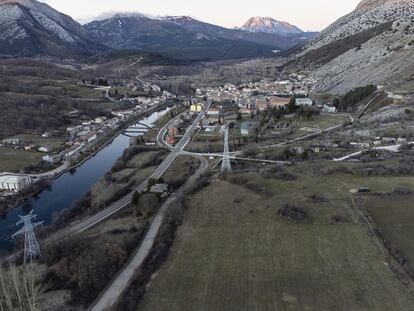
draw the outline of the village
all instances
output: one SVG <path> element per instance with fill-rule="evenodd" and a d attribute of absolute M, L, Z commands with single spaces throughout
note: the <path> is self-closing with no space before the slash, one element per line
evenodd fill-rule
<path fill-rule="evenodd" d="M 172 100 L 184 103 L 188 111 L 169 125 L 165 139 L 168 145 L 174 145 L 182 136 L 186 127 L 204 108 L 208 99 L 213 103 L 208 110 L 195 139 L 199 140 L 203 135 L 207 137 L 221 137 L 224 125 L 230 126 L 232 141 L 244 142 L 247 149 L 250 145 L 246 143 L 250 137 L 260 146 L 281 143 L 287 140 L 296 139 L 301 136 L 312 135 L 332 129 L 352 121 L 353 117 L 345 113 L 339 113 L 333 102 L 321 100 L 312 93 L 317 80 L 298 74 L 291 74 L 283 80 L 272 81 L 267 79 L 256 82 L 245 83 L 237 86 L 229 83 L 219 87 L 197 88 L 193 97 L 182 96 L 178 97 L 154 84 L 148 83 L 140 79 L 131 81 L 126 80 L 121 83 L 133 91 L 139 87 L 152 96 L 120 96 L 116 88 L 104 78 L 100 78 L 98 85 L 82 82 L 82 84 L 104 93 L 107 100 L 123 102 L 129 109 L 113 110 L 110 117 L 103 116 L 88 120 L 80 120 L 77 124 L 66 128 L 66 139 L 64 146 L 52 147 L 46 144 L 25 144 L 18 138 L 13 137 L 5 139 L 0 143 L 3 147 L 43 153 L 41 160 L 42 166 L 49 170 L 35 174 L 28 174 L 4 172 L 0 174 L 0 190 L 3 196 L 15 193 L 27 187 L 39 177 L 51 178 L 66 170 L 95 149 L 120 129 L 146 111 L 159 107 Z M 338 143 L 338 137 L 310 143 L 297 148 L 303 151 L 305 147 L 312 147 L 313 152 L 318 153 L 334 149 L 346 151 L 353 149 L 360 150 L 407 144 L 407 137 L 370 136 L 368 140 L 350 135 L 343 135 Z M 222 143 L 211 144 L 202 147 L 193 141 L 189 146 L 196 150 L 213 153 L 221 150 Z M 53 134 L 44 132 L 41 137 L 46 140 Z M 70 113 L 76 119 L 78 111 L 75 111 Z"/>
<path fill-rule="evenodd" d="M 291 74 L 288 79 L 275 81 L 265 80 L 238 85 L 226 84 L 220 87 L 209 87 L 196 89 L 196 94 L 187 104 L 190 114 L 196 114 L 202 111 L 206 104 L 207 99 L 212 100 L 213 104 L 208 111 L 197 137 L 192 140 L 197 140 L 204 135 L 207 140 L 212 140 L 211 137 L 222 137 L 223 126 L 229 126 L 231 130 L 231 137 L 235 140 L 247 142 L 248 138 L 253 139 L 260 148 L 295 140 L 305 137 L 309 138 L 342 127 L 343 130 L 324 139 L 312 140 L 304 144 L 297 144 L 297 148 L 303 152 L 307 147 L 314 153 L 324 153 L 333 159 L 340 153 L 353 153 L 352 149 L 360 152 L 371 148 L 379 150 L 396 151 L 402 146 L 409 144 L 410 133 L 398 133 L 394 136 L 390 136 L 378 129 L 377 133 L 361 135 L 360 132 L 352 130 L 352 124 L 356 119 L 351 114 L 339 111 L 332 100 L 321 100 L 319 96 L 314 96 L 312 92 L 317 81 L 303 75 Z M 190 118 L 187 114 L 180 119 L 170 125 L 166 138 L 167 142 L 172 145 L 182 136 L 184 119 Z M 221 147 L 210 144 L 199 150 L 213 153 L 219 151 Z M 386 98 L 394 99 L 393 94 L 385 93 Z M 190 147 L 196 143 L 190 143 Z"/>
<path fill-rule="evenodd" d="M 29 152 L 42 154 L 39 165 L 40 171 L 28 174 L 23 172 L 16 173 L 10 172 L 0 172 L 0 196 L 9 196 L 27 188 L 33 183 L 41 179 L 48 179 L 53 178 L 66 171 L 87 156 L 109 141 L 116 133 L 138 117 L 148 112 L 157 110 L 160 107 L 164 107 L 168 100 L 175 99 L 174 95 L 166 91 L 162 92 L 158 86 L 145 83 L 144 88 L 155 93 L 152 97 L 143 96 L 131 97 L 124 97 L 119 100 L 131 108 L 111 111 L 111 117 L 103 116 L 88 120 L 81 118 L 79 111 L 74 111 L 67 114 L 73 120 L 78 120 L 76 125 L 70 126 L 65 129 L 64 144 L 48 144 L 54 133 L 47 132 L 43 133 L 36 143 L 27 143 L 21 139 L 14 137 L 3 139 L 0 143 L 0 147 L 17 151 Z M 103 91 L 109 100 L 116 101 L 109 96 L 110 92 L 114 87 L 110 86 L 97 86 L 82 82 L 82 84 L 100 91 Z M 101 81 L 108 81 L 101 77 Z"/>

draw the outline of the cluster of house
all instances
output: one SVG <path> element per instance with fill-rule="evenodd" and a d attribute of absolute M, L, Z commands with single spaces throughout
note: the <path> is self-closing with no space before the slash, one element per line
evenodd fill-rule
<path fill-rule="evenodd" d="M 191 118 L 191 114 L 187 113 L 185 113 L 179 118 L 172 122 L 167 129 L 167 131 L 165 139 L 166 143 L 170 145 L 174 145 L 177 141 L 180 136 L 180 131 L 183 127 L 184 122 L 189 121 Z"/>
<path fill-rule="evenodd" d="M 123 101 L 127 101 L 131 103 L 135 103 L 136 105 L 135 109 L 138 110 L 150 108 L 156 105 L 157 105 L 161 104 L 167 101 L 168 99 L 177 97 L 175 95 L 167 91 L 162 91 L 159 96 L 151 97 L 140 96 L 127 98 L 123 99 Z"/>
<path fill-rule="evenodd" d="M 0 144 L 0 146 L 4 146 L 16 149 L 19 149 L 27 151 L 36 151 L 44 153 L 48 153 L 50 151 L 50 147 L 44 145 L 32 144 L 23 144 L 23 143 L 20 139 L 16 138 L 6 138 L 8 139 L 3 139 Z M 43 134 L 42 137 L 47 137 L 46 134 Z"/>
<path fill-rule="evenodd" d="M 315 104 L 308 96 L 316 84 L 317 80 L 298 74 L 291 74 L 284 80 L 273 81 L 265 79 L 258 82 L 250 82 L 236 86 L 228 83 L 220 87 L 208 87 L 196 89 L 196 93 L 198 97 L 202 97 L 206 96 L 214 101 L 219 102 L 232 101 L 230 102 L 239 103 L 240 111 L 243 115 L 250 115 L 269 108 L 280 107 L 284 107 L 288 105 L 291 97 L 296 96 L 295 105 L 298 107 L 303 106 L 307 107 L 314 106 L 325 112 L 333 113 L 336 112 L 336 108 L 328 104 Z"/>
<path fill-rule="evenodd" d="M 84 121 L 80 125 L 68 127 L 66 130 L 68 136 L 68 140 L 66 143 L 67 148 L 60 152 L 56 154 L 51 153 L 43 157 L 42 160 L 52 164 L 56 164 L 63 161 L 68 160 L 78 155 L 81 150 L 86 147 L 96 142 L 99 134 L 107 133 L 118 126 L 119 120 L 115 118 L 107 120 L 108 119 L 104 117 L 100 117 L 90 121 Z"/>
<path fill-rule="evenodd" d="M 237 102 L 253 95 L 258 94 L 265 94 L 282 97 L 290 97 L 294 95 L 307 96 L 313 89 L 317 82 L 315 79 L 307 77 L 303 75 L 293 74 L 287 76 L 285 80 L 272 81 L 272 80 L 265 79 L 258 82 L 252 82 L 241 84 L 237 86 L 228 83 L 223 86 L 217 87 L 210 87 L 200 88 L 195 91 L 198 96 L 204 96 L 206 95 L 211 99 L 215 101 L 232 101 Z"/>
<path fill-rule="evenodd" d="M 69 139 L 67 143 L 68 148 L 58 154 L 44 156 L 43 160 L 47 162 L 56 163 L 76 157 L 80 151 L 95 143 L 99 136 L 107 134 L 118 128 L 122 122 L 136 116 L 141 111 L 158 105 L 166 102 L 167 98 L 173 95 L 165 91 L 162 96 L 152 97 L 143 97 L 131 98 L 139 104 L 131 109 L 112 111 L 112 118 L 99 117 L 93 120 L 82 122 L 82 124 L 77 126 L 67 128 L 67 131 Z"/>
<path fill-rule="evenodd" d="M 250 97 L 243 101 L 239 102 L 240 112 L 244 115 L 248 115 L 255 114 L 258 112 L 273 108 L 280 108 L 288 106 L 290 102 L 291 98 L 289 97 L 272 96 L 256 95 L 258 96 Z M 311 107 L 315 106 L 314 101 L 308 97 L 295 98 L 295 107 Z"/>
<path fill-rule="evenodd" d="M 173 145 L 176 143 L 178 134 L 179 134 L 179 128 L 181 123 L 180 120 L 177 120 L 174 122 L 168 127 L 166 136 L 165 140 L 168 145 Z"/>
<path fill-rule="evenodd" d="M 223 124 L 224 122 L 223 107 L 221 106 L 214 105 L 207 111 L 206 116 L 206 125 Z M 190 112 L 193 113 L 198 113 L 202 111 L 204 107 L 204 103 L 199 102 L 195 101 L 195 102 L 190 104 Z"/>

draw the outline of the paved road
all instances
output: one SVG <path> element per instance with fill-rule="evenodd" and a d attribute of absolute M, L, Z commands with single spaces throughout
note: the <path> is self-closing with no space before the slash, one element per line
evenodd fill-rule
<path fill-rule="evenodd" d="M 365 112 L 368 107 L 383 93 L 379 92 L 361 109 L 362 110 L 358 112 L 356 116 L 356 119 L 360 119 Z"/>
<path fill-rule="evenodd" d="M 70 165 L 68 161 L 65 161 L 62 165 L 50 171 L 44 172 L 46 173 L 34 174 L 30 174 L 28 175 L 34 178 L 52 178 L 63 173 L 70 168 Z"/>
<path fill-rule="evenodd" d="M 202 157 L 197 157 L 200 161 L 200 166 L 197 170 L 187 181 L 183 187 L 179 189 L 176 193 L 170 196 L 163 204 L 158 211 L 151 224 L 150 228 L 143 240 L 126 265 L 92 305 L 89 310 L 92 311 L 99 311 L 110 310 L 117 304 L 118 300 L 128 288 L 139 270 L 150 253 L 154 244 L 156 238 L 163 223 L 169 207 L 175 202 L 181 200 L 190 191 L 197 180 L 207 169 L 209 165 L 207 160 Z"/>
<path fill-rule="evenodd" d="M 140 56 L 138 60 L 132 63 L 127 67 L 130 68 L 136 65 L 141 62 L 144 58 L 141 56 Z"/>
<path fill-rule="evenodd" d="M 365 151 L 373 150 L 377 150 L 381 151 L 381 150 L 393 152 L 398 152 L 402 146 L 402 144 L 396 144 L 398 145 L 381 146 L 375 147 L 371 149 L 362 150 L 345 156 L 340 158 L 334 159 L 332 160 L 335 162 L 341 162 L 354 157 L 360 155 Z M 406 144 L 410 145 L 414 145 L 414 142 L 409 142 Z"/>
<path fill-rule="evenodd" d="M 61 240 L 85 231 L 91 228 L 112 216 L 129 205 L 132 199 L 134 192 L 136 191 L 140 192 L 146 189 L 149 179 L 154 178 L 160 178 L 168 169 L 172 164 L 178 155 L 180 155 L 183 150 L 190 140 L 198 124 L 206 114 L 211 105 L 211 102 L 209 102 L 193 123 L 187 130 L 179 142 L 172 151 L 155 170 L 152 175 L 145 180 L 132 192 L 120 199 L 101 211 L 75 224 L 73 224 L 62 230 L 57 232 L 51 237 L 42 241 L 42 244 Z M 11 262 L 17 259 L 22 253 L 21 251 L 10 255 L 1 260 L 0 263 L 7 262 Z"/>

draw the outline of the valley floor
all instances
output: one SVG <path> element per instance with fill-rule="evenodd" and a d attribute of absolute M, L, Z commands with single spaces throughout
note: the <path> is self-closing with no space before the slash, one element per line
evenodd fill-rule
<path fill-rule="evenodd" d="M 357 187 L 362 183 L 379 192 L 391 192 L 397 184 L 414 185 L 412 178 L 398 177 L 361 177 L 341 172 L 335 173 L 335 167 L 329 173 L 311 174 L 311 169 L 301 166 L 285 169 L 290 174 L 296 176 L 296 180 L 283 180 L 275 178 L 274 174 L 266 175 L 254 173 L 233 173 L 227 181 L 214 180 L 210 185 L 187 199 L 188 210 L 185 215 L 183 224 L 179 229 L 168 259 L 149 284 L 143 301 L 139 307 L 138 311 L 182 311 L 199 310 L 224 311 L 307 310 L 399 310 L 412 310 L 414 300 L 409 291 L 397 278 L 389 268 L 383 252 L 368 234 L 366 230 L 357 220 L 349 207 L 351 203 L 349 189 Z M 307 223 L 298 224 L 278 216 L 278 209 L 286 203 L 290 203 L 300 207 L 306 212 Z M 306 165 L 315 167 L 319 166 L 313 163 Z M 312 197 L 320 200 L 311 201 Z"/>

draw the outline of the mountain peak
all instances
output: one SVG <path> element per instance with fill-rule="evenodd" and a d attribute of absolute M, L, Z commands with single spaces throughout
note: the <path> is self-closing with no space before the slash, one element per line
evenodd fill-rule
<path fill-rule="evenodd" d="M 71 55 L 90 54 L 94 53 L 94 44 L 83 29 L 80 24 L 76 23 L 72 18 L 57 11 L 44 3 L 33 0 L 0 0 L 0 57 L 26 56 L 49 55 L 66 57 Z"/>
<path fill-rule="evenodd" d="M 276 20 L 270 17 L 261 17 L 257 16 L 249 19 L 240 29 L 251 32 L 261 32 L 265 33 L 285 35 L 296 34 L 302 33 L 303 31 L 297 27 L 287 22 L 281 21 Z"/>

